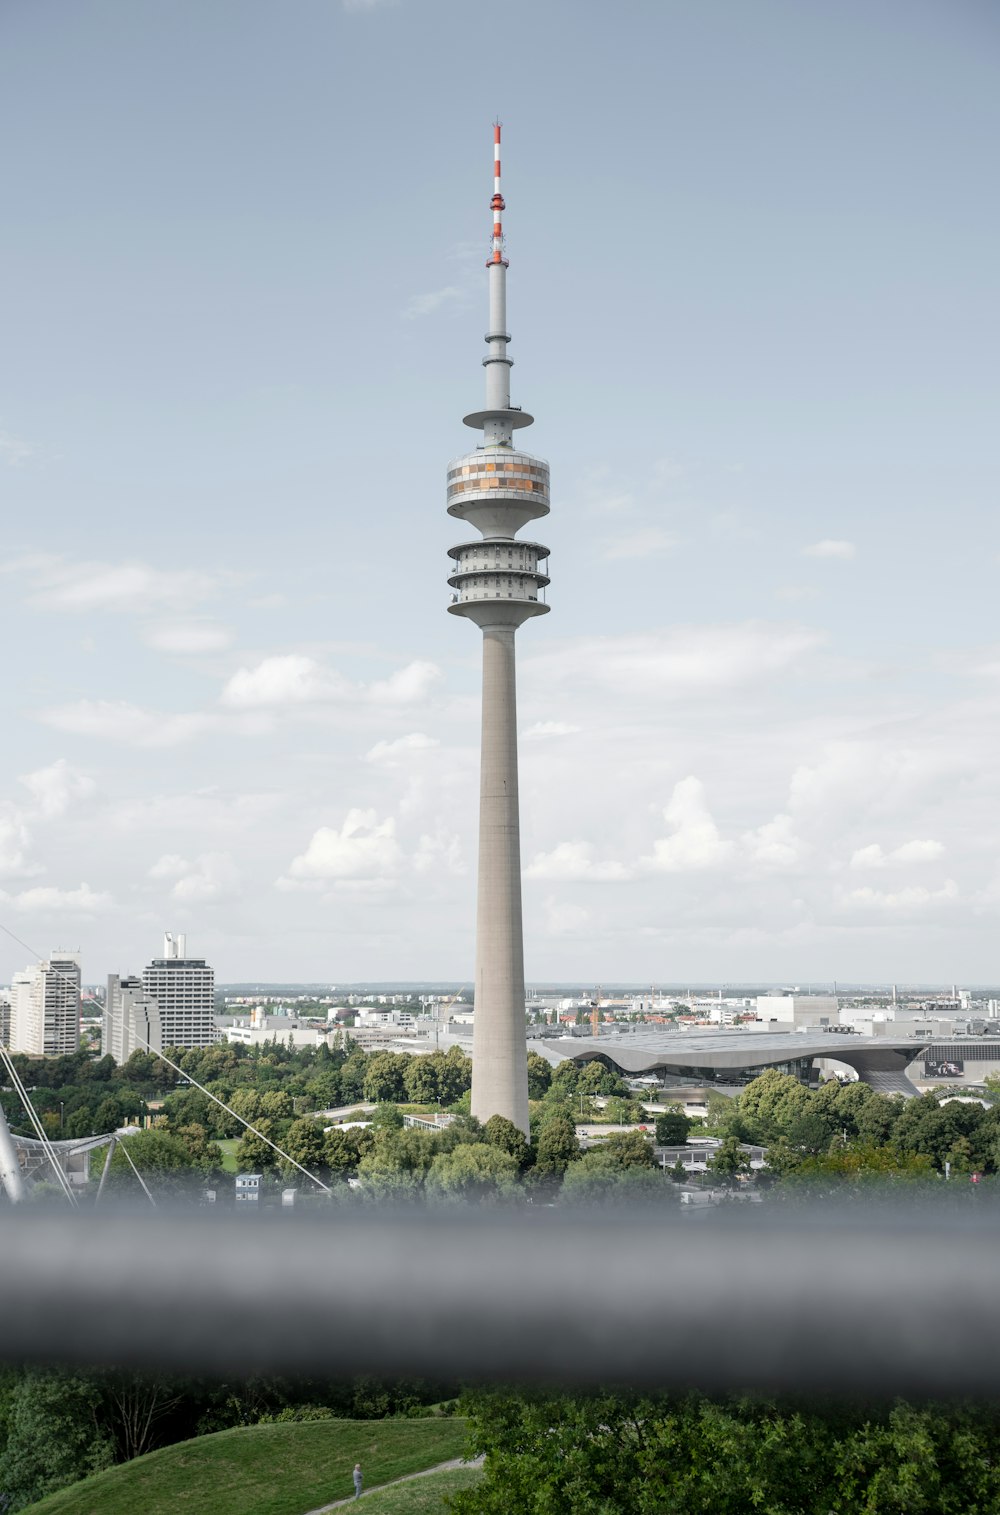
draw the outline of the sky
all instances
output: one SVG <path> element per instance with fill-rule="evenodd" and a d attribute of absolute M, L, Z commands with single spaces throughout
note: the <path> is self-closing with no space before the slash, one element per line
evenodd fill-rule
<path fill-rule="evenodd" d="M 481 641 L 473 625 L 447 615 L 447 548 L 463 536 L 444 508 L 446 464 L 476 444 L 460 417 L 482 404 L 493 118 L 502 118 L 513 399 L 537 418 L 518 441 L 552 464 L 553 513 L 531 531 L 552 548 L 550 612 L 518 633 L 526 973 L 530 982 L 997 981 L 1000 637 L 997 626 L 1000 14 L 993 0 L 631 0 L 614 7 L 591 0 L 295 0 L 2 0 L 0 16 L 0 570 L 5 722 L 0 754 L 0 925 L 0 979 L 55 947 L 81 949 L 85 982 L 142 968 L 173 929 L 226 980 L 472 979 Z"/>

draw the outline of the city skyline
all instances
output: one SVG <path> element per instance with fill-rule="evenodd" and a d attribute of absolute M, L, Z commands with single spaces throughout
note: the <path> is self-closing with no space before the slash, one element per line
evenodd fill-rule
<path fill-rule="evenodd" d="M 79 942 L 87 983 L 144 962 L 165 921 L 190 933 L 222 982 L 472 979 L 478 653 L 441 612 L 452 527 L 440 510 L 440 463 L 468 393 L 469 334 L 482 281 L 482 131 L 499 114 L 517 194 L 517 355 L 557 470 L 559 516 L 547 534 L 559 583 L 559 621 L 521 646 L 522 838 L 528 981 L 991 981 L 1000 893 L 991 748 L 1000 733 L 991 600 L 996 573 L 997 206 L 990 195 L 998 17 L 979 3 L 860 5 L 809 15 L 789 0 L 638 7 L 626 25 L 596 4 L 510 7 L 532 57 L 485 104 L 467 50 L 489 44 L 490 19 L 448 2 L 267 7 L 84 3 L 52 25 L 26 6 L 4 16 L 0 115 L 14 154 L 1 254 L 7 359 L 0 377 L 0 485 L 11 732 L 0 763 L 0 921 L 44 955 L 55 942 Z M 3 937 L 0 979 L 24 968 L 24 948 Z"/>

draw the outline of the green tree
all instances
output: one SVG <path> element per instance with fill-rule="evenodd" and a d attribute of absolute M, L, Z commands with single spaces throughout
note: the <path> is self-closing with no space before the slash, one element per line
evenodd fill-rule
<path fill-rule="evenodd" d="M 347 1129 L 334 1127 L 324 1132 L 324 1165 L 332 1175 L 345 1179 L 356 1175 L 360 1161 L 374 1146 L 374 1136 L 368 1128 L 354 1127 Z"/>
<path fill-rule="evenodd" d="M 791 1121 L 787 1133 L 788 1143 L 793 1147 L 808 1153 L 815 1154 L 827 1150 L 837 1134 L 837 1125 L 835 1116 L 820 1109 L 808 1106 Z"/>
<path fill-rule="evenodd" d="M 360 1047 L 353 1046 L 340 1071 L 342 1096 L 344 1102 L 360 1101 L 364 1096 L 364 1081 L 368 1057 Z"/>
<path fill-rule="evenodd" d="M 380 1103 L 371 1115 L 371 1127 L 376 1134 L 381 1131 L 395 1131 L 404 1129 L 404 1119 L 402 1113 L 397 1105 L 390 1103 Z"/>
<path fill-rule="evenodd" d="M 10 1511 L 18 1510 L 69 1484 L 111 1465 L 114 1459 L 114 1444 L 100 1423 L 101 1392 L 87 1379 L 51 1371 L 26 1370 L 14 1384 L 5 1407 L 6 1435 L 0 1457 L 0 1491 L 7 1495 Z"/>
<path fill-rule="evenodd" d="M 458 1045 L 454 1045 L 444 1054 L 434 1054 L 435 1068 L 438 1081 L 438 1100 L 447 1107 L 455 1106 L 471 1089 L 472 1064 L 471 1060 Z"/>
<path fill-rule="evenodd" d="M 552 1073 L 550 1082 L 549 1095 L 556 1098 L 564 1098 L 573 1096 L 576 1092 L 580 1075 L 580 1071 L 576 1063 L 571 1059 L 567 1059 L 556 1066 Z"/>
<path fill-rule="evenodd" d="M 825 1191 L 832 1194 L 845 1188 L 872 1189 L 878 1194 L 889 1184 L 939 1184 L 941 1179 L 934 1169 L 933 1160 L 929 1154 L 901 1154 L 891 1147 L 865 1147 L 855 1144 L 845 1149 L 839 1148 L 823 1155 L 808 1157 L 796 1156 L 797 1160 L 787 1164 L 782 1174 L 783 1187 L 806 1187 L 813 1191 Z M 774 1167 L 777 1149 L 773 1146 L 768 1153 L 768 1167 Z"/>
<path fill-rule="evenodd" d="M 516 1193 L 519 1168 L 517 1159 L 498 1147 L 484 1144 L 463 1143 L 452 1151 L 438 1154 L 433 1160 L 426 1178 L 425 1188 L 429 1198 L 485 1202 L 509 1199 Z"/>
<path fill-rule="evenodd" d="M 756 1133 L 757 1138 L 766 1142 L 787 1134 L 792 1122 L 810 1105 L 810 1091 L 794 1077 L 774 1069 L 768 1069 L 747 1085 L 734 1102 L 734 1112 L 748 1125 L 750 1133 Z"/>
<path fill-rule="evenodd" d="M 1000 1508 L 1000 1431 L 993 1406 L 780 1402 L 763 1399 L 708 1399 L 698 1394 L 641 1397 L 626 1390 L 589 1397 L 498 1390 L 465 1395 L 462 1408 L 469 1420 L 472 1451 L 486 1456 L 481 1483 L 452 1497 L 456 1515 L 711 1515 L 745 1515 L 752 1510 L 777 1515 L 985 1515 Z"/>
<path fill-rule="evenodd" d="M 290 1094 L 284 1090 L 268 1090 L 260 1095 L 260 1114 L 264 1117 L 274 1121 L 283 1121 L 291 1119 L 294 1114 L 293 1100 Z"/>
<path fill-rule="evenodd" d="M 187 1187 L 199 1178 L 198 1170 L 184 1142 L 165 1130 L 150 1129 L 138 1132 L 120 1141 L 112 1156 L 108 1179 L 109 1190 L 142 1196 L 142 1190 L 133 1170 L 133 1163 L 153 1196 Z"/>
<path fill-rule="evenodd" d="M 676 1203 L 676 1194 L 672 1187 L 667 1185 L 662 1174 L 654 1167 L 643 1166 L 621 1167 L 601 1159 L 598 1153 L 591 1151 L 580 1161 L 569 1165 L 564 1176 L 559 1196 L 561 1201 L 572 1204 L 587 1205 L 598 1203 L 604 1208 L 609 1204 L 628 1206 L 647 1201 Z"/>
<path fill-rule="evenodd" d="M 358 1163 L 358 1175 L 368 1193 L 375 1197 L 404 1199 L 416 1197 L 422 1189 L 424 1180 L 438 1150 L 439 1139 L 436 1134 L 415 1129 L 389 1130 L 378 1132 L 371 1147 Z"/>
<path fill-rule="evenodd" d="M 734 1136 L 724 1139 L 708 1162 L 708 1169 L 725 1183 L 735 1183 L 739 1176 L 750 1172 L 750 1160 L 748 1154 L 743 1151 Z"/>
<path fill-rule="evenodd" d="M 655 1166 L 655 1157 L 652 1144 L 643 1133 L 635 1131 L 613 1133 L 603 1139 L 597 1147 L 591 1149 L 586 1155 L 586 1159 L 598 1161 L 606 1166 L 618 1169 L 650 1168 Z"/>
<path fill-rule="evenodd" d="M 340 1104 L 342 1097 L 341 1077 L 338 1070 L 328 1070 L 316 1074 L 307 1081 L 305 1093 L 310 1102 L 308 1108 L 315 1110 L 335 1108 Z"/>
<path fill-rule="evenodd" d="M 260 1139 L 267 1136 L 272 1141 L 278 1140 L 274 1121 L 261 1116 L 255 1123 L 260 1136 L 249 1130 L 245 1131 L 235 1150 L 235 1158 L 238 1169 L 244 1172 L 258 1172 L 265 1173 L 276 1167 L 279 1161 L 279 1155 L 268 1142 Z"/>
<path fill-rule="evenodd" d="M 298 1162 L 309 1172 L 316 1173 L 325 1167 L 326 1147 L 322 1127 L 313 1119 L 307 1117 L 294 1120 L 288 1128 L 281 1145 L 291 1158 Z M 289 1174 L 297 1172 L 291 1165 L 283 1164 Z"/>
<path fill-rule="evenodd" d="M 522 1131 L 507 1118 L 499 1115 L 494 1115 L 486 1121 L 483 1132 L 488 1143 L 514 1158 L 517 1163 L 519 1171 L 523 1171 L 530 1163 L 531 1151 L 528 1140 Z"/>
<path fill-rule="evenodd" d="M 898 1096 L 887 1096 L 873 1091 L 871 1097 L 858 1108 L 855 1117 L 856 1138 L 864 1145 L 870 1147 L 880 1147 L 892 1141 L 894 1129 L 907 1101 Z"/>
<path fill-rule="evenodd" d="M 527 1055 L 528 1077 L 528 1092 L 530 1100 L 538 1100 L 543 1098 L 551 1085 L 552 1077 L 552 1065 L 538 1053 L 529 1050 Z"/>
<path fill-rule="evenodd" d="M 686 1143 L 691 1129 L 691 1120 L 678 1110 L 663 1112 L 656 1117 L 655 1126 L 656 1142 L 660 1145 L 680 1145 Z"/>
<path fill-rule="evenodd" d="M 221 1148 L 215 1143 L 208 1140 L 208 1133 L 203 1125 L 193 1123 L 178 1128 L 170 1133 L 183 1144 L 192 1165 L 204 1173 L 223 1171 L 223 1154 Z"/>
<path fill-rule="evenodd" d="M 411 1056 L 404 1074 L 404 1086 L 407 1099 L 415 1103 L 432 1104 L 439 1100 L 439 1086 L 434 1058 L 430 1055 Z"/>
<path fill-rule="evenodd" d="M 406 1097 L 404 1074 L 408 1060 L 404 1054 L 381 1051 L 372 1054 L 368 1061 L 364 1077 L 363 1092 L 366 1100 L 374 1102 L 402 1102 Z"/>
<path fill-rule="evenodd" d="M 535 1172 L 540 1176 L 558 1179 L 562 1177 L 568 1165 L 579 1158 L 581 1153 L 574 1123 L 567 1115 L 557 1112 L 540 1127 L 536 1150 Z"/>
<path fill-rule="evenodd" d="M 94 1134 L 109 1134 L 115 1131 L 122 1124 L 124 1112 L 120 1100 L 113 1095 L 107 1095 L 97 1106 L 94 1117 Z"/>

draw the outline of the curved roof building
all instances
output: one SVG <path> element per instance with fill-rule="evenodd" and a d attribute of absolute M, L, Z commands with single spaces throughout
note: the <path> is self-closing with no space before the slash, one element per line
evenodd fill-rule
<path fill-rule="evenodd" d="M 808 1032 L 780 1033 L 745 1031 L 682 1031 L 643 1026 L 631 1031 L 591 1037 L 564 1037 L 530 1043 L 533 1050 L 541 1052 L 554 1064 L 570 1059 L 581 1063 L 600 1059 L 629 1077 L 652 1074 L 668 1080 L 704 1083 L 745 1082 L 772 1066 L 800 1077 L 807 1076 L 817 1059 L 831 1059 L 854 1069 L 860 1079 L 882 1093 L 912 1096 L 918 1092 L 904 1072 L 925 1048 L 915 1040 L 873 1038 L 850 1033 Z"/>

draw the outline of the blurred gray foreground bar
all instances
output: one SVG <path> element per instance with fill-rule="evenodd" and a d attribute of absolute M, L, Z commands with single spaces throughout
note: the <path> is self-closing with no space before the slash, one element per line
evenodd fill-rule
<path fill-rule="evenodd" d="M 124 1366 L 210 1374 L 416 1375 L 449 1379 L 765 1390 L 925 1394 L 1000 1393 L 1000 1224 L 976 1205 L 892 1211 L 873 1203 L 859 1211 L 777 1211 L 658 1220 L 607 1209 L 575 1214 L 540 1208 L 519 1212 L 447 1209 L 409 1214 L 344 1210 L 324 1220 L 153 1213 L 62 1216 L 6 1207 L 0 1212 L 0 1269 L 5 1297 L 0 1352 L 5 1359 Z"/>

